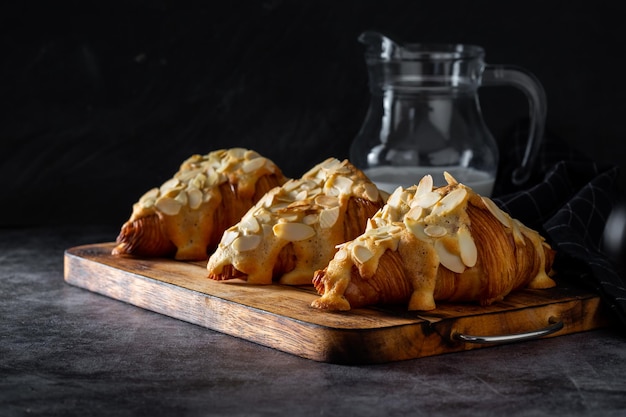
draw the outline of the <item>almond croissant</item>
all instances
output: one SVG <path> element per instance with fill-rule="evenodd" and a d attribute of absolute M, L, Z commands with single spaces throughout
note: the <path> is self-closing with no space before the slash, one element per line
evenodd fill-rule
<path fill-rule="evenodd" d="M 214 151 L 206 155 L 193 155 L 182 163 L 178 172 L 158 188 L 154 188 L 145 193 L 134 206 L 131 217 L 121 228 L 113 254 L 118 255 L 126 254 L 150 257 L 173 257 L 179 260 L 206 260 L 209 252 L 216 246 L 225 230 L 232 225 L 269 190 L 284 183 L 287 179 L 273 162 L 253 151 L 240 148 L 234 148 Z"/>
<path fill-rule="evenodd" d="M 432 176 L 425 176 L 418 184 L 406 189 L 398 188 L 389 198 L 386 205 L 370 219 L 367 230 L 359 237 L 342 245 L 325 269 L 316 271 L 313 283 L 321 297 L 313 301 L 312 306 L 320 309 L 345 310 L 376 304 L 408 303 L 408 310 L 431 310 L 436 308 L 435 301 L 476 302 L 485 305 L 501 300 L 512 291 L 522 288 L 550 288 L 556 284 L 549 276 L 555 253 L 537 232 L 528 228 L 498 208 L 490 199 L 480 196 L 446 173 L 447 186 L 433 188 Z"/>
<path fill-rule="evenodd" d="M 311 169 L 299 179 L 289 181 L 282 186 L 270 191 L 244 215 L 240 222 L 225 231 L 216 251 L 210 256 L 207 266 L 210 279 L 223 280 L 238 278 L 256 284 L 271 284 L 275 279 L 284 284 L 295 285 L 311 285 L 314 272 L 328 264 L 336 250 L 335 246 L 360 235 L 365 229 L 368 219 L 385 204 L 379 190 L 365 175 L 346 160 L 340 161 L 334 158 L 330 158 Z"/>

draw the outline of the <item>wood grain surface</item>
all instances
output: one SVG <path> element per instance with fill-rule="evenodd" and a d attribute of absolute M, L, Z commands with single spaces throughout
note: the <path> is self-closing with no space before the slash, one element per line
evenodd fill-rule
<path fill-rule="evenodd" d="M 589 330 L 607 325 L 607 316 L 598 296 L 576 288 L 560 285 L 550 290 L 523 290 L 510 295 L 502 302 L 486 307 L 470 304 L 454 304 L 438 303 L 437 309 L 426 313 L 406 311 L 406 306 L 386 306 L 357 309 L 347 312 L 329 312 L 311 308 L 310 304 L 317 296 L 312 287 L 291 287 L 279 285 L 257 286 L 238 281 L 219 282 L 208 279 L 204 262 L 182 262 L 164 259 L 143 259 L 110 255 L 114 244 L 108 242 L 69 248 L 65 253 L 65 279 L 67 283 L 149 310 L 315 361 L 348 364 L 369 364 L 411 359 L 473 349 L 492 345 L 469 343 L 457 340 L 456 334 L 488 336 L 516 334 L 542 329 L 554 321 L 561 321 L 564 328 L 544 338 Z"/>

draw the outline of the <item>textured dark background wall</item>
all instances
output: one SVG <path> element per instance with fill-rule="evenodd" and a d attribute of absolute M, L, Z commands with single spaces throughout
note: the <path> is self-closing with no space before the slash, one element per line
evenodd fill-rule
<path fill-rule="evenodd" d="M 0 4 L 0 226 L 72 222 L 120 224 L 130 213 L 130 206 L 143 192 L 169 178 L 188 155 L 234 146 L 252 147 L 277 162 L 289 176 L 296 176 L 327 156 L 347 157 L 348 148 L 364 117 L 368 98 L 362 45 L 355 40 L 363 30 L 375 29 L 405 40 L 476 43 L 487 48 L 487 62 L 520 65 L 533 71 L 545 86 L 548 97 L 548 131 L 602 164 L 619 164 L 626 169 L 626 110 L 622 60 L 626 45 L 623 23 L 625 8 L 620 2 L 529 1 L 525 2 L 467 1 L 288 1 L 274 0 L 213 2 L 127 1 L 17 1 Z M 527 115 L 524 98 L 517 91 L 481 92 L 484 116 L 499 140 L 505 144 L 511 128 Z"/>

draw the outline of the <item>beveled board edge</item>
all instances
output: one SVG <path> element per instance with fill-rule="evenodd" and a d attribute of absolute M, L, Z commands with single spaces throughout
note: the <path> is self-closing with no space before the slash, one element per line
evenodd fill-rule
<path fill-rule="evenodd" d="M 491 309 L 480 314 L 468 313 L 451 317 L 449 312 L 440 317 L 431 313 L 428 317 L 404 313 L 396 317 L 388 311 L 377 309 L 360 309 L 366 326 L 349 328 L 335 326 L 332 319 L 327 323 L 314 322 L 270 311 L 164 281 L 154 277 L 155 271 L 149 268 L 143 273 L 132 272 L 115 267 L 115 258 L 110 265 L 97 260 L 110 252 L 110 243 L 83 246 L 67 249 L 64 258 L 64 278 L 67 283 L 152 311 L 315 361 L 346 364 L 369 364 L 411 359 L 478 348 L 485 346 L 452 341 L 451 334 L 459 333 L 528 331 L 528 325 L 540 327 L 551 317 L 560 317 L 565 323 L 564 329 L 549 337 L 592 329 L 602 325 L 598 298 L 591 295 L 576 295 L 525 308 Z M 180 265 L 174 261 L 163 260 L 167 264 Z M 358 313 L 353 313 L 358 323 L 360 318 Z M 337 315 L 321 312 L 331 318 Z M 350 312 L 341 316 L 351 316 Z"/>

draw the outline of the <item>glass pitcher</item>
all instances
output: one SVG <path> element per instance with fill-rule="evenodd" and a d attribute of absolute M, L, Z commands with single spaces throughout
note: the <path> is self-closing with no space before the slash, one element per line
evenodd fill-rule
<path fill-rule="evenodd" d="M 520 185 L 528 179 L 542 141 L 546 115 L 546 99 L 543 87 L 533 74 L 522 68 L 506 65 L 487 65 L 484 61 L 485 51 L 480 46 L 457 44 L 400 44 L 377 32 L 368 31 L 361 34 L 358 40 L 367 46 L 365 56 L 368 71 L 371 100 L 367 115 L 359 132 L 350 147 L 350 161 L 361 169 L 382 189 L 391 193 L 399 186 L 407 187 L 417 183 L 426 174 L 432 175 L 436 185 L 444 185 L 443 171 L 448 171 L 460 182 L 473 188 L 477 193 L 487 196 L 491 195 L 497 172 L 499 154 L 496 142 L 483 120 L 477 93 L 479 87 L 489 85 L 509 85 L 521 89 L 528 99 L 530 114 L 529 136 L 523 159 L 513 174 L 512 183 Z"/>

